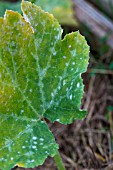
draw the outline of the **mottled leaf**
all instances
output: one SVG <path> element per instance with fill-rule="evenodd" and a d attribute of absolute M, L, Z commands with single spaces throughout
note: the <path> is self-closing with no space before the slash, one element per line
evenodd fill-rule
<path fill-rule="evenodd" d="M 58 148 L 57 144 L 55 142 L 54 138 L 49 130 L 44 118 L 48 118 L 51 122 L 57 121 L 66 124 L 73 122 L 74 119 L 82 119 L 86 114 L 86 112 L 80 110 L 81 100 L 83 93 L 83 86 L 81 77 L 81 73 L 86 71 L 88 60 L 89 49 L 85 40 L 78 32 L 69 34 L 62 40 L 61 38 L 62 34 L 62 30 L 57 21 L 53 16 L 43 11 L 38 7 L 28 2 L 22 2 L 22 9 L 24 18 L 16 12 L 11 11 L 7 11 L 4 18 L 0 18 L 0 168 L 4 170 L 10 169 L 15 165 L 20 165 L 26 167 L 33 167 L 42 164 L 48 155 L 50 156 L 54 156 Z"/>

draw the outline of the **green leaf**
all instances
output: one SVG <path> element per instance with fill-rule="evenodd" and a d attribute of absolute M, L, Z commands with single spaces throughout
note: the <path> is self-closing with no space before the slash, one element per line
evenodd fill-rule
<path fill-rule="evenodd" d="M 86 114 L 86 112 L 80 110 L 81 100 L 83 93 L 83 86 L 81 77 L 81 73 L 85 72 L 87 67 L 89 56 L 89 48 L 83 36 L 80 35 L 79 32 L 69 34 L 62 40 L 61 38 L 62 34 L 62 30 L 57 21 L 52 15 L 43 11 L 38 7 L 28 2 L 22 2 L 22 9 L 24 18 L 16 12 L 11 11 L 7 11 L 4 18 L 0 18 L 0 92 L 0 168 L 4 170 L 10 169 L 15 165 L 27 167 L 33 167 L 42 164 L 48 155 L 53 156 L 56 154 L 58 147 L 51 132 L 50 132 L 46 123 L 43 119 L 46 117 L 52 122 L 57 121 L 66 124 L 73 122 L 74 119 L 82 119 Z"/>
<path fill-rule="evenodd" d="M 3 136 L 0 136 L 0 148 L 1 146 L 0 153 L 0 168 L 4 170 L 8 170 L 12 168 L 16 165 L 24 167 L 34 167 L 37 165 L 41 165 L 47 157 L 48 155 L 53 156 L 54 156 L 58 148 L 58 147 L 55 143 L 54 139 L 45 122 L 43 121 L 36 121 L 34 118 L 33 120 L 26 118 L 21 118 L 12 114 L 13 115 L 8 116 L 8 115 L 1 114 L 0 121 L 2 121 L 1 125 L 2 127 L 0 130 L 0 134 Z"/>

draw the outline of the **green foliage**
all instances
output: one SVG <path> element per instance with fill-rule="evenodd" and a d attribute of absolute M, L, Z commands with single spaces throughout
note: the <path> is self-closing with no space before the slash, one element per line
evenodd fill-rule
<path fill-rule="evenodd" d="M 89 56 L 89 48 L 84 37 L 77 32 L 66 35 L 63 41 L 61 38 L 62 34 L 62 30 L 56 19 L 50 14 L 43 11 L 38 7 L 28 2 L 23 2 L 22 4 L 23 18 L 19 13 L 11 11 L 6 11 L 5 17 L 0 19 L 0 97 L 0 168 L 4 170 L 10 169 L 15 165 L 27 167 L 32 167 L 43 164 L 48 155 L 53 157 L 57 152 L 58 146 L 55 142 L 53 135 L 49 130 L 44 118 L 46 118 L 53 122 L 56 121 L 66 124 L 73 122 L 76 119 L 82 119 L 86 115 L 85 111 L 80 110 L 81 100 L 83 93 L 83 85 L 81 75 L 81 73 L 85 72 L 87 67 Z"/>

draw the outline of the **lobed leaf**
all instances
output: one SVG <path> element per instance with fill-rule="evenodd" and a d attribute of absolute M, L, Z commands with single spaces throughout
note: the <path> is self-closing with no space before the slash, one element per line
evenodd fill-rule
<path fill-rule="evenodd" d="M 25 167 L 33 167 L 42 164 L 48 155 L 53 156 L 56 154 L 58 147 L 51 132 L 50 132 L 46 123 L 43 119 L 46 118 L 53 122 L 56 121 L 66 124 L 73 122 L 76 119 L 81 119 L 86 115 L 85 111 L 80 110 L 81 100 L 83 93 L 83 85 L 81 77 L 81 73 L 85 72 L 87 67 L 88 61 L 89 48 L 84 38 L 77 32 L 69 34 L 62 41 L 62 30 L 56 19 L 54 19 L 53 15 L 47 13 L 43 11 L 38 7 L 28 2 L 22 2 L 22 9 L 24 18 L 16 12 L 11 11 L 7 11 L 4 18 L 0 18 L 0 92 L 0 164 L 0 168 L 4 170 L 10 169 L 15 165 L 21 165 Z"/>

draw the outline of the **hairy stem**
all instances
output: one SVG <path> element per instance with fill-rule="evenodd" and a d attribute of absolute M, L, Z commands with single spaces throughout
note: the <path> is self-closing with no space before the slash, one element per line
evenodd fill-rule
<path fill-rule="evenodd" d="M 63 163 L 62 159 L 59 153 L 59 151 L 57 151 L 57 153 L 54 157 L 54 159 L 56 163 L 58 170 L 66 170 Z"/>

